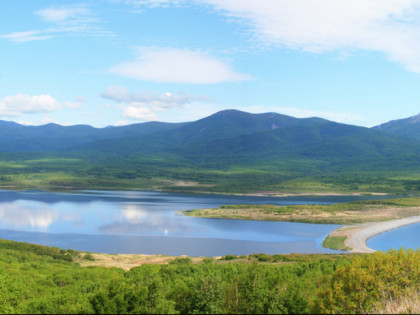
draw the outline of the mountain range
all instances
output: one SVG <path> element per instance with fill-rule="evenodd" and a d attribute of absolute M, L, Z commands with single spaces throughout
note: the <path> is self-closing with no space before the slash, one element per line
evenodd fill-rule
<path fill-rule="evenodd" d="M 373 157 L 394 157 L 404 155 L 414 155 L 419 153 L 420 137 L 420 115 L 400 120 L 393 121 L 371 128 L 342 124 L 319 118 L 308 118 L 300 119 L 275 113 L 252 114 L 235 110 L 224 110 L 208 117 L 193 122 L 177 123 L 149 122 L 117 127 L 97 128 L 86 125 L 64 126 L 53 124 L 38 126 L 28 126 L 6 121 L 0 121 L 0 152 L 63 152 L 88 151 L 104 153 L 111 152 L 126 156 L 139 154 L 143 155 L 165 153 L 195 159 L 203 156 L 214 155 L 221 159 L 227 156 L 241 158 L 258 158 L 270 156 L 296 156 L 332 159 Z"/>
<path fill-rule="evenodd" d="M 180 123 L 149 122 L 117 127 L 96 128 L 86 125 L 64 126 L 53 124 L 38 126 L 26 126 L 6 121 L 0 121 L 0 161 L 21 160 L 29 160 L 38 157 L 65 158 L 83 161 L 85 174 L 117 174 L 137 178 L 144 176 L 157 176 L 161 178 L 189 179 L 193 177 L 206 181 L 210 173 L 202 174 L 203 170 L 213 170 L 210 176 L 219 176 L 219 171 L 243 172 L 247 171 L 257 172 L 264 171 L 264 181 L 272 174 L 289 178 L 314 174 L 334 174 L 342 172 L 379 172 L 420 170 L 420 116 L 394 121 L 370 128 L 338 123 L 319 118 L 296 118 L 275 113 L 252 114 L 236 110 L 225 110 L 196 121 Z M 49 171 L 47 162 L 36 168 L 25 166 L 33 172 L 45 172 Z M 82 167 L 72 165 L 79 177 Z M 16 168 L 7 172 L 15 172 Z M 0 176 L 2 170 L 0 162 Z"/>

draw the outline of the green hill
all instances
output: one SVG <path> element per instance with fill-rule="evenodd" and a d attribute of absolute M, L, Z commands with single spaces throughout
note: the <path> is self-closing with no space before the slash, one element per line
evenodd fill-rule
<path fill-rule="evenodd" d="M 420 114 L 408 118 L 389 121 L 389 122 L 373 127 L 373 129 L 391 134 L 397 135 L 411 139 L 420 140 Z"/>
<path fill-rule="evenodd" d="M 257 254 L 246 256 L 227 255 L 221 258 L 204 258 L 195 263 L 188 256 L 175 259 L 168 264 L 144 264 L 127 271 L 117 268 L 93 267 L 82 267 L 78 264 L 86 260 L 93 261 L 95 255 L 57 248 L 0 240 L 0 295 L 2 299 L 0 310 L 1 314 L 331 314 L 380 314 L 397 306 L 393 313 L 419 313 L 419 251 L 378 252 L 371 255 L 277 255 Z"/>
<path fill-rule="evenodd" d="M 120 127 L 94 128 L 90 126 L 62 126 L 51 124 L 40 126 L 24 126 L 9 122 L 0 122 L 0 184 L 4 186 L 45 187 L 76 187 L 158 189 L 200 192 L 251 192 L 257 190 L 304 192 L 330 191 L 357 192 L 371 191 L 384 192 L 412 193 L 420 190 L 420 142 L 400 136 L 384 132 L 377 128 L 367 128 L 337 123 L 318 118 L 300 119 L 274 113 L 252 114 L 234 110 L 226 110 L 196 121 L 176 124 L 153 122 Z M 176 185 L 177 180 L 195 183 L 194 185 Z"/>

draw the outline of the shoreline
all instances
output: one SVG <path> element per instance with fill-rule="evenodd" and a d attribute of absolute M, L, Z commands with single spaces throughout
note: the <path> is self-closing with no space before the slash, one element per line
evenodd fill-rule
<path fill-rule="evenodd" d="M 334 231 L 329 235 L 333 237 L 336 236 L 346 236 L 345 245 L 351 248 L 353 248 L 347 252 L 352 253 L 372 253 L 376 251 L 376 250 L 369 248 L 366 243 L 369 239 L 375 236 L 392 230 L 398 228 L 411 224 L 420 223 L 420 216 L 416 216 L 388 221 L 386 221 L 365 223 L 353 225 L 345 225 Z"/>
<path fill-rule="evenodd" d="M 216 192 L 210 191 L 178 191 L 173 189 L 151 188 L 123 187 L 86 187 L 70 186 L 66 187 L 46 186 L 31 186 L 9 185 L 0 185 L 0 190 L 22 191 L 31 190 L 57 191 L 64 192 L 77 192 L 87 190 L 118 191 L 140 191 L 172 193 L 186 194 L 207 195 L 243 196 L 246 197 L 283 197 L 318 196 L 383 196 L 394 195 L 393 193 L 375 192 L 318 192 L 288 192 L 266 191 L 261 191 L 237 193 Z"/>

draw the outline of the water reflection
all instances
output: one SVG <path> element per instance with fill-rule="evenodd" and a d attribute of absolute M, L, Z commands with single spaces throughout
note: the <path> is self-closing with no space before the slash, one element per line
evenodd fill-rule
<path fill-rule="evenodd" d="M 336 225 L 309 224 L 282 222 L 222 220 L 189 217 L 175 214 L 177 210 L 216 207 L 221 205 L 238 204 L 275 204 L 280 205 L 342 202 L 359 199 L 362 197 L 304 197 L 274 198 L 209 195 L 195 195 L 137 191 L 86 191 L 82 193 L 56 193 L 41 191 L 0 191 L 0 238 L 12 239 L 81 250 L 119 253 L 132 252 L 155 254 L 187 255 L 218 255 L 229 253 L 241 254 L 257 252 L 277 253 L 296 252 L 333 252 L 322 247 L 321 243 L 328 233 L 336 228 Z"/>
<path fill-rule="evenodd" d="M 40 202 L 20 200 L 13 202 L 2 202 L 0 208 L 0 228 L 15 228 L 22 229 L 29 228 L 32 230 L 48 232 L 50 226 L 61 220 L 66 221 L 72 221 L 76 227 L 84 223 L 82 223 L 79 217 L 72 214 L 61 214 L 47 204 Z"/>
<path fill-rule="evenodd" d="M 46 230 L 54 222 L 58 219 L 59 215 L 41 203 L 14 202 L 16 203 L 2 203 L 0 209 L 0 220 L 4 225 L 12 227 L 32 227 L 39 228 L 39 230 Z"/>
<path fill-rule="evenodd" d="M 117 216 L 115 221 L 110 224 L 103 225 L 98 227 L 99 231 L 106 234 L 112 234 L 121 235 L 126 234 L 149 235 L 163 235 L 165 236 L 183 234 L 183 235 L 188 234 L 191 230 L 191 226 L 182 219 L 176 219 L 173 213 L 169 214 L 164 211 L 152 210 L 148 210 L 141 206 L 136 204 L 126 204 L 121 206 L 120 214 Z"/>

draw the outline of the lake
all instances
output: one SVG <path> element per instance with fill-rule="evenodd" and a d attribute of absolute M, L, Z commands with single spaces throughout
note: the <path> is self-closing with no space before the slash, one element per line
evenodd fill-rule
<path fill-rule="evenodd" d="M 420 248 L 420 223 L 416 223 L 398 228 L 385 233 L 383 233 L 373 237 L 367 241 L 367 245 L 371 248 L 377 250 L 387 251 L 391 249 L 396 249 L 397 251 L 400 247 L 407 248 L 416 249 Z"/>
<path fill-rule="evenodd" d="M 177 210 L 187 210 L 233 204 L 266 204 L 285 205 L 308 204 L 327 204 L 357 200 L 378 199 L 378 196 L 320 196 L 262 197 L 182 194 L 146 191 L 86 191 L 61 193 L 34 190 L 24 191 L 14 191 L 0 190 L 0 238 L 46 245 L 69 249 L 107 253 L 131 253 L 198 256 L 217 256 L 229 254 L 241 255 L 256 253 L 280 254 L 295 253 L 333 253 L 338 251 L 323 248 L 321 244 L 324 238 L 339 225 L 293 223 L 285 222 L 249 221 L 212 219 L 188 217 L 177 213 Z"/>

